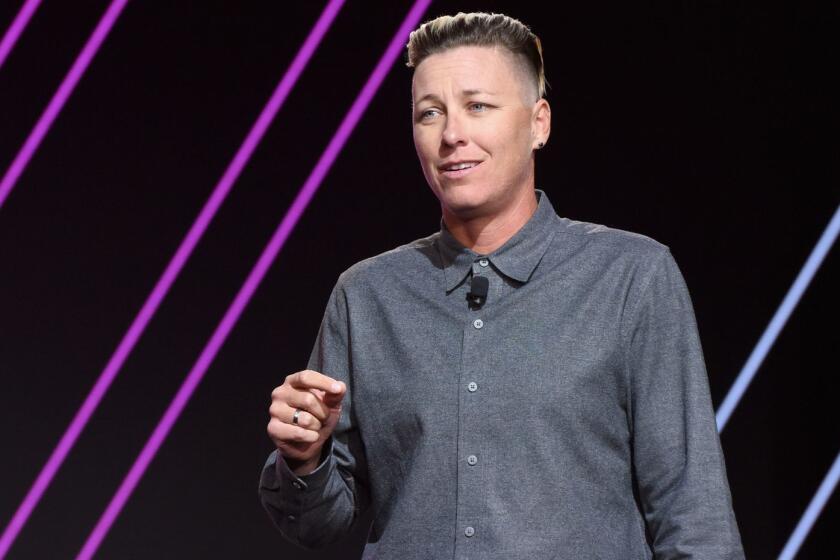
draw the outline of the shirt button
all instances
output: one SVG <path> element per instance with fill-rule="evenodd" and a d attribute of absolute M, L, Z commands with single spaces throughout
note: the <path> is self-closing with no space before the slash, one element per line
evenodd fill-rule
<path fill-rule="evenodd" d="M 476 456 L 474 455 L 470 455 L 469 457 L 468 455 L 467 461 L 469 465 L 474 465 L 476 464 L 478 460 Z"/>
<path fill-rule="evenodd" d="M 470 382 L 468 385 L 468 390 L 471 392 L 475 392 L 477 389 L 477 383 L 473 382 Z"/>
<path fill-rule="evenodd" d="M 484 258 L 483 258 L 478 261 L 480 265 L 480 266 L 484 267 L 488 266 L 489 262 L 488 259 Z"/>
<path fill-rule="evenodd" d="M 477 319 L 473 322 L 473 326 L 477 329 L 481 329 L 482 328 L 484 324 L 482 320 L 481 319 Z"/>
<path fill-rule="evenodd" d="M 298 489 L 302 489 L 303 487 L 302 483 L 298 481 L 293 481 L 292 483 L 294 487 Z"/>
<path fill-rule="evenodd" d="M 468 537 L 472 537 L 475 533 L 475 531 L 473 527 L 471 526 L 469 526 L 465 528 L 465 535 Z"/>
<path fill-rule="evenodd" d="M 294 515 L 290 515 L 289 514 L 288 519 L 290 522 L 294 522 L 296 521 L 296 517 Z"/>

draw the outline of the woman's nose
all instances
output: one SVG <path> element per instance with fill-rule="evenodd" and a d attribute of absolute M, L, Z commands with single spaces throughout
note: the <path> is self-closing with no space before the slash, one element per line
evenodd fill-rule
<path fill-rule="evenodd" d="M 467 138 L 465 126 L 461 119 L 457 116 L 449 114 L 446 118 L 446 123 L 443 132 L 443 142 L 448 145 L 465 144 Z"/>

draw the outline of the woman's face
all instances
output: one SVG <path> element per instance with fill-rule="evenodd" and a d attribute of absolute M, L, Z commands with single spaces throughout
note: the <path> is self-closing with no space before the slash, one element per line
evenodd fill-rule
<path fill-rule="evenodd" d="M 550 120 L 550 110 L 544 98 L 537 101 L 536 87 L 521 68 L 517 67 L 518 59 L 503 48 L 468 46 L 459 47 L 428 56 L 415 69 L 412 86 L 414 143 L 427 182 L 445 209 L 462 217 L 471 217 L 497 213 L 515 202 L 524 189 L 534 189 L 533 150 L 538 142 L 547 140 Z M 467 163 L 471 168 L 458 170 L 451 167 L 458 163 Z"/>

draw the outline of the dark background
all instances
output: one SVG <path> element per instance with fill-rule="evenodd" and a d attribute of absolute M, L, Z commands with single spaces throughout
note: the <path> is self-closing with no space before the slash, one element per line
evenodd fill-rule
<path fill-rule="evenodd" d="M 529 24 L 543 41 L 553 123 L 551 139 L 537 157 L 537 185 L 547 191 L 560 215 L 646 234 L 670 247 L 689 285 L 700 329 L 715 406 L 719 405 L 838 205 L 836 51 L 837 9 L 801 2 L 571 2 L 554 5 L 517 1 L 458 2 L 434 1 L 424 20 L 442 14 L 476 10 L 504 12 Z M 131 2 L 0 212 L 0 439 L 0 520 L 4 528 L 145 299 L 326 3 L 318 2 Z M 410 70 L 400 58 L 99 551 L 102 558 L 264 557 L 353 558 L 365 534 L 318 557 L 283 542 L 256 498 L 259 472 L 272 446 L 265 433 L 270 392 L 287 374 L 304 368 L 331 288 L 340 272 L 362 259 L 438 230 L 439 209 L 423 178 L 411 141 Z M 57 558 L 75 556 L 411 5 L 410 1 L 348 1 L 159 311 L 11 550 L 9 558 Z M 776 558 L 837 454 L 840 435 L 836 401 L 838 257 L 831 251 L 722 435 L 735 509 L 748 558 Z M 0 72 L 0 170 L 5 171 L 106 7 L 104 1 L 44 2 Z M 801 558 L 821 558 L 834 549 L 839 503 L 834 495 L 802 550 Z M 6 30 L 21 2 L 0 1 L 0 28 Z"/>

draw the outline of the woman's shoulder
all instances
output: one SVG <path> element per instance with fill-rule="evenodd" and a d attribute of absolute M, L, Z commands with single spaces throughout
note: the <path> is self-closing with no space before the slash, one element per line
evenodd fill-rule
<path fill-rule="evenodd" d="M 594 250 L 613 251 L 638 256 L 656 256 L 669 251 L 669 246 L 663 242 L 649 235 L 637 231 L 610 226 L 602 223 L 573 219 L 568 217 L 557 216 L 558 233 L 566 236 L 567 242 L 571 239 Z"/>
<path fill-rule="evenodd" d="M 365 284 L 371 281 L 380 282 L 389 276 L 396 275 L 404 276 L 420 273 L 430 260 L 436 263 L 439 258 L 435 242 L 440 233 L 436 232 L 427 236 L 419 238 L 363 259 L 355 263 L 342 272 L 338 280 L 345 285 Z"/>

